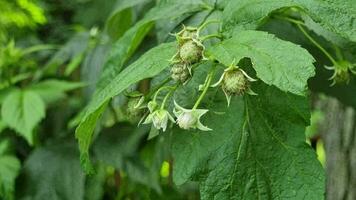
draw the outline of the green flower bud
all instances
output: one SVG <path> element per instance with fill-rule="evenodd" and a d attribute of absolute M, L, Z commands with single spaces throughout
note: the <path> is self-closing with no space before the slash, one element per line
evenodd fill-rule
<path fill-rule="evenodd" d="M 146 119 L 144 123 L 145 124 L 147 124 L 152 123 L 154 127 L 158 129 L 162 129 L 164 131 L 166 130 L 168 123 L 169 120 L 173 122 L 175 122 L 174 118 L 171 115 L 167 110 L 161 109 L 157 109 L 149 114 Z"/>
<path fill-rule="evenodd" d="M 202 59 L 204 47 L 197 42 L 192 40 L 189 40 L 182 45 L 179 50 L 179 55 L 182 61 L 186 63 L 193 64 L 198 62 Z"/>

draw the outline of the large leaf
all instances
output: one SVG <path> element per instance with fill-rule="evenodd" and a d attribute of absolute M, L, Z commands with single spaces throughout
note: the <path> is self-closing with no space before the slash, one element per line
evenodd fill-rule
<path fill-rule="evenodd" d="M 305 92 L 307 84 L 307 80 L 315 74 L 313 65 L 314 59 L 306 50 L 292 43 L 281 40 L 268 33 L 259 31 L 241 31 L 232 38 L 224 41 L 221 43 L 209 49 L 208 52 L 213 58 L 228 66 L 235 60 L 236 62 L 245 57 L 250 58 L 259 78 L 268 84 L 277 86 L 280 90 L 291 92 L 298 95 L 303 95 Z"/>
<path fill-rule="evenodd" d="M 38 123 L 44 118 L 45 114 L 45 106 L 43 101 L 39 95 L 34 92 L 30 91 L 22 90 L 15 90 L 7 96 L 4 100 L 1 111 L 3 121 L 11 128 L 18 132 L 31 144 L 33 144 L 33 130 Z"/>
<path fill-rule="evenodd" d="M 14 196 L 15 188 L 15 180 L 19 172 L 21 165 L 20 161 L 14 156 L 12 155 L 6 154 L 6 152 L 8 148 L 8 140 L 4 140 L 0 142 L 0 198 L 7 200 L 12 200 Z"/>
<path fill-rule="evenodd" d="M 324 175 L 323 170 L 312 149 L 305 142 L 304 131 L 310 117 L 307 99 L 301 96 L 297 96 L 282 92 L 274 87 L 259 84 L 252 87 L 260 95 L 240 97 L 233 99 L 231 107 L 226 108 L 226 102 L 215 99 L 213 104 L 209 107 L 210 111 L 224 111 L 226 114 L 220 115 L 210 113 L 204 122 L 212 128 L 212 132 L 186 131 L 179 130 L 173 133 L 173 153 L 175 161 L 173 176 L 176 183 L 181 184 L 189 180 L 200 181 L 201 199 L 311 199 L 324 199 Z"/>
<path fill-rule="evenodd" d="M 254 29 L 263 23 L 270 13 L 276 10 L 287 7 L 296 7 L 300 8 L 305 12 L 317 23 L 325 29 L 338 35 L 346 39 L 356 42 L 356 25 L 355 18 L 356 8 L 353 0 L 338 1 L 330 0 L 272 0 L 243 0 L 239 1 L 231 1 L 226 7 L 224 11 L 224 24 L 226 31 L 236 25 L 244 29 Z"/>
<path fill-rule="evenodd" d="M 168 43 L 166 44 L 162 44 L 152 49 L 145 54 L 120 73 L 119 75 L 112 79 L 108 85 L 95 93 L 92 100 L 88 106 L 85 114 L 80 124 L 76 130 L 76 135 L 80 147 L 82 164 L 88 173 L 91 169 L 89 161 L 89 154 L 88 152 L 92 136 L 97 120 L 101 115 L 105 107 L 105 104 L 113 97 L 119 94 L 132 84 L 146 78 L 153 77 L 169 66 L 169 59 L 174 55 L 176 48 L 173 43 Z"/>
<path fill-rule="evenodd" d="M 25 199 L 48 200 L 48 199 L 57 200 L 63 199 L 80 200 L 84 199 L 84 189 L 85 177 L 78 160 L 78 151 L 74 144 L 76 143 L 60 142 L 56 141 L 56 144 L 52 144 L 46 147 L 39 148 L 34 151 L 25 162 L 23 171 L 24 175 L 21 185 L 23 190 L 25 190 L 18 194 Z"/>

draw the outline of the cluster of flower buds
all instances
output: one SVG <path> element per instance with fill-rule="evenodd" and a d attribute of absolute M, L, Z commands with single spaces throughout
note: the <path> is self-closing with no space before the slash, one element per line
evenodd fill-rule
<path fill-rule="evenodd" d="M 333 81 L 331 85 L 349 83 L 351 79 L 351 74 L 352 74 L 356 75 L 356 65 L 344 60 L 337 62 L 337 65 L 330 67 L 326 66 L 325 68 L 329 70 L 333 70 L 334 72 L 332 76 L 328 79 Z"/>
<path fill-rule="evenodd" d="M 222 89 L 225 94 L 228 104 L 229 106 L 231 98 L 231 97 L 235 95 L 242 95 L 246 93 L 252 95 L 256 95 L 256 93 L 251 90 L 250 86 L 250 82 L 256 81 L 256 80 L 252 78 L 243 70 L 237 66 L 236 67 L 233 63 L 232 65 L 225 69 L 218 82 L 212 85 L 212 87 L 221 86 Z"/>
<path fill-rule="evenodd" d="M 187 27 L 183 26 L 183 29 L 175 35 L 177 40 L 178 46 L 178 50 L 176 54 L 172 57 L 171 62 L 172 62 L 171 75 L 172 79 L 178 82 L 182 83 L 186 83 L 192 75 L 191 68 L 192 65 L 199 62 L 203 59 L 203 52 L 205 48 L 199 36 L 199 28 L 193 27 Z"/>

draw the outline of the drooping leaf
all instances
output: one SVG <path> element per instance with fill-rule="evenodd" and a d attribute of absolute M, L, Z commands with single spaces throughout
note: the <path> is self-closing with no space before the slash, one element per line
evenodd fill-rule
<path fill-rule="evenodd" d="M 268 18 L 270 13 L 279 9 L 289 7 L 296 7 L 307 13 L 313 20 L 325 29 L 351 41 L 356 42 L 356 27 L 355 18 L 356 8 L 353 0 L 340 1 L 326 0 L 322 1 L 316 0 L 278 0 L 274 1 L 266 0 L 242 0 L 240 1 L 230 1 L 225 10 L 224 11 L 224 22 L 225 30 L 231 29 L 235 25 L 240 27 L 242 29 L 255 29 L 260 25 Z"/>
<path fill-rule="evenodd" d="M 181 184 L 189 180 L 199 181 L 202 199 L 309 199 L 324 199 L 324 175 L 323 170 L 312 149 L 305 142 L 304 131 L 309 122 L 310 115 L 307 98 L 282 92 L 274 87 L 259 84 L 254 86 L 254 90 L 260 95 L 240 97 L 233 99 L 232 104 L 227 108 L 225 102 L 215 99 L 214 104 L 210 104 L 210 110 L 217 111 L 222 111 L 226 112 L 221 116 L 212 112 L 206 117 L 205 123 L 210 125 L 213 131 L 209 132 L 189 131 L 173 131 L 173 152 L 175 164 L 173 173 L 175 182 Z"/>
<path fill-rule="evenodd" d="M 47 103 L 51 103 L 60 99 L 66 96 L 65 92 L 79 88 L 84 86 L 85 84 L 78 82 L 72 82 L 61 80 L 51 79 L 47 79 L 49 80 L 42 81 L 29 87 L 29 91 L 30 90 L 36 93 Z"/>
<path fill-rule="evenodd" d="M 23 199 L 37 199 L 41 200 L 50 199 L 63 199 L 80 200 L 84 199 L 84 189 L 85 177 L 80 165 L 78 151 L 74 143 L 66 142 L 58 142 L 57 140 L 56 144 L 36 149 L 25 162 L 23 171 L 24 175 L 22 184 L 23 190 L 20 194 Z"/>
<path fill-rule="evenodd" d="M 273 35 L 259 31 L 241 31 L 232 38 L 224 41 L 208 50 L 208 54 L 215 59 L 227 66 L 231 65 L 234 61 L 236 62 L 245 57 L 247 57 L 251 59 L 253 66 L 257 73 L 256 75 L 263 81 L 268 84 L 276 86 L 282 90 L 290 92 L 299 95 L 304 95 L 306 90 L 307 80 L 315 74 L 313 65 L 314 59 L 306 50 L 292 43 L 278 39 Z"/>
<path fill-rule="evenodd" d="M 124 70 L 117 76 L 111 80 L 109 84 L 101 90 L 99 90 L 94 95 L 92 100 L 88 106 L 85 114 L 76 130 L 76 137 L 79 143 L 82 163 L 87 169 L 91 169 L 89 162 L 89 147 L 91 142 L 92 136 L 97 120 L 101 115 L 104 110 L 106 103 L 113 97 L 119 94 L 132 84 L 146 78 L 152 77 L 156 75 L 167 67 L 169 66 L 169 60 L 174 54 L 176 50 L 174 43 L 165 43 L 153 48 Z"/>
<path fill-rule="evenodd" d="M 29 144 L 33 144 L 33 130 L 38 123 L 44 118 L 45 114 L 45 105 L 43 101 L 39 95 L 34 92 L 30 91 L 22 90 L 15 90 L 9 94 L 4 100 L 1 111 L 3 121 L 7 124 L 6 125 L 18 132 L 22 136 L 27 140 Z"/>

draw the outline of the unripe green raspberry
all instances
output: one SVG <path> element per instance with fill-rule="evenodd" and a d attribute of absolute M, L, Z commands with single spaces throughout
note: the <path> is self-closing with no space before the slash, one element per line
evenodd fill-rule
<path fill-rule="evenodd" d="M 337 69 L 336 74 L 334 78 L 334 82 L 338 84 L 344 83 L 348 83 L 350 80 L 350 74 L 348 70 L 338 70 Z"/>
<path fill-rule="evenodd" d="M 171 69 L 171 75 L 172 79 L 178 82 L 185 83 L 190 77 L 189 69 L 188 68 L 186 64 L 180 63 L 176 63 L 178 64 L 174 64 Z"/>
<path fill-rule="evenodd" d="M 249 82 L 248 80 L 242 72 L 243 71 L 237 70 L 231 70 L 233 71 L 228 71 L 226 72 L 222 81 L 222 89 L 229 95 L 241 95 L 247 90 L 249 86 Z"/>
<path fill-rule="evenodd" d="M 179 50 L 179 54 L 182 61 L 186 63 L 193 64 L 198 62 L 202 59 L 203 47 L 198 44 L 194 41 L 193 40 L 189 40 L 182 45 Z"/>
<path fill-rule="evenodd" d="M 142 116 L 143 112 L 143 111 L 139 106 L 141 105 L 139 105 L 142 99 L 140 98 L 142 97 L 130 97 L 128 100 L 127 105 L 127 109 L 126 111 L 129 118 L 129 119 L 133 120 L 137 120 L 138 119 Z"/>

